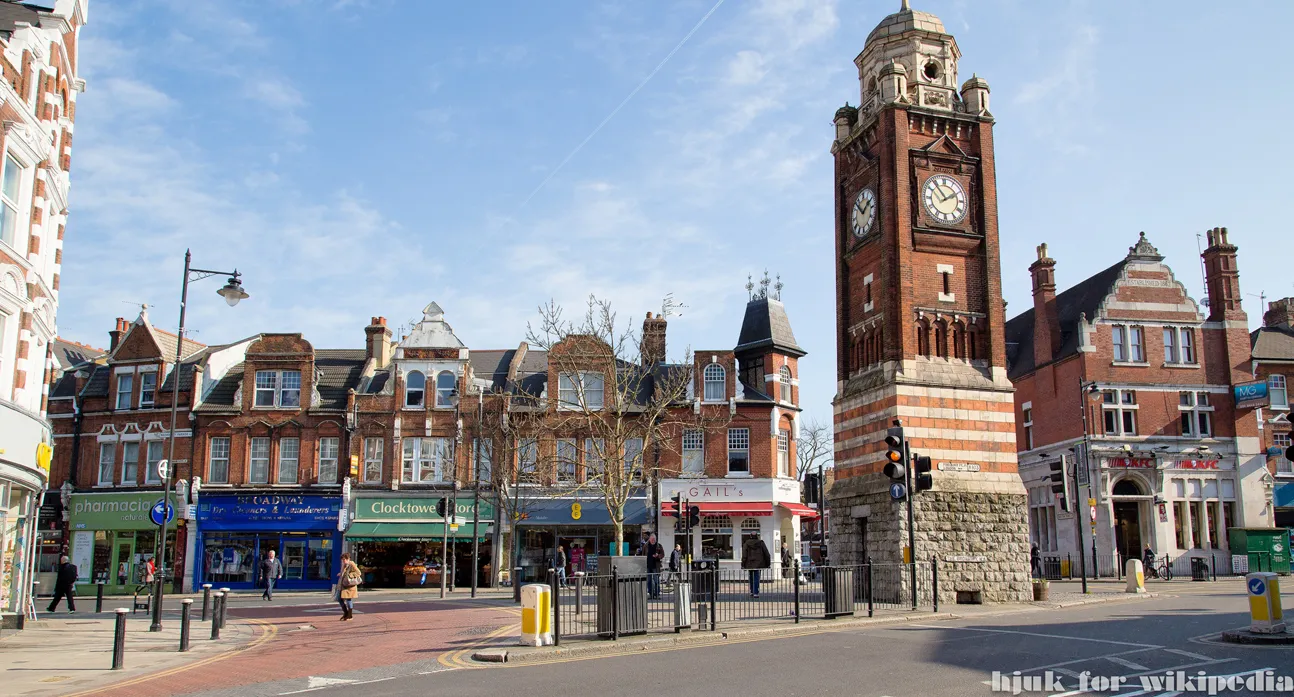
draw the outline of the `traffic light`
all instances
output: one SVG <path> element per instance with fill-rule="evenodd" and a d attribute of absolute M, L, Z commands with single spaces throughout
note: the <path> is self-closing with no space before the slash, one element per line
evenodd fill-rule
<path fill-rule="evenodd" d="M 885 455 L 886 464 L 884 466 L 883 471 L 886 476 L 894 480 L 903 481 L 905 477 L 903 431 L 901 427 L 888 428 L 885 440 L 887 447 Z"/>
<path fill-rule="evenodd" d="M 913 454 L 914 479 L 913 483 L 914 494 L 931 489 L 933 484 L 931 471 L 932 469 L 931 457 Z"/>
<path fill-rule="evenodd" d="M 1061 510 L 1070 511 L 1070 505 L 1068 491 L 1068 480 L 1066 473 L 1065 461 L 1063 457 L 1058 461 L 1049 464 L 1050 470 L 1051 489 L 1054 495 L 1060 503 Z"/>
<path fill-rule="evenodd" d="M 804 492 L 804 501 L 806 505 L 814 505 L 819 503 L 818 498 L 819 491 L 818 476 L 816 473 L 807 473 L 804 477 L 804 482 L 803 486 Z"/>
<path fill-rule="evenodd" d="M 675 514 L 681 522 L 683 519 L 683 506 L 681 493 L 676 493 L 671 499 L 674 505 Z"/>
<path fill-rule="evenodd" d="M 699 506 L 693 505 L 688 510 L 688 522 L 690 526 L 695 527 L 699 526 L 701 521 L 701 512 Z"/>

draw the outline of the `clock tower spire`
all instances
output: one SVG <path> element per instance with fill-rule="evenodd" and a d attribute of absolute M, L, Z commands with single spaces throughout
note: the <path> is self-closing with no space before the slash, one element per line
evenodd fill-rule
<path fill-rule="evenodd" d="M 912 451 L 933 458 L 933 489 L 914 495 L 917 559 L 940 558 L 941 594 L 966 593 L 993 602 L 1025 601 L 1030 593 L 1026 494 L 1015 461 L 1013 388 L 1006 374 L 1003 303 L 1000 278 L 993 131 L 988 82 L 975 75 L 958 86 L 960 49 L 937 16 L 912 9 L 905 0 L 900 11 L 885 17 L 869 35 L 855 62 L 859 75 L 860 105 L 839 108 L 834 119 L 837 309 L 837 394 L 834 402 L 837 481 L 831 493 L 833 512 L 832 558 L 843 563 L 902 561 L 908 538 L 905 502 L 892 500 L 883 470 L 886 428 L 900 419 Z"/>

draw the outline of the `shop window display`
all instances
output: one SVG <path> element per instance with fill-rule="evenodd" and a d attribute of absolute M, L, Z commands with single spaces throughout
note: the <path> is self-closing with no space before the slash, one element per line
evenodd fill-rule
<path fill-rule="evenodd" d="M 719 516 L 707 516 L 702 519 L 701 541 L 703 558 L 731 560 L 734 556 L 732 523 L 730 518 Z"/>

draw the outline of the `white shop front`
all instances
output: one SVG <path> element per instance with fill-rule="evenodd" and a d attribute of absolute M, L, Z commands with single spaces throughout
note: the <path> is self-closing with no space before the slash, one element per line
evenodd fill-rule
<path fill-rule="evenodd" d="M 695 506 L 700 509 L 700 524 L 692 529 L 690 550 L 692 559 L 718 559 L 721 569 L 740 569 L 743 541 L 749 537 L 758 537 L 767 545 L 775 571 L 780 569 L 780 547 L 784 540 L 793 555 L 799 550 L 801 521 L 816 517 L 817 512 L 801 503 L 801 484 L 793 478 L 768 479 L 667 479 L 660 483 L 661 514 L 659 540 L 668 555 L 676 543 L 688 551 L 689 541 L 679 522 L 673 498 L 680 495 L 685 507 Z"/>

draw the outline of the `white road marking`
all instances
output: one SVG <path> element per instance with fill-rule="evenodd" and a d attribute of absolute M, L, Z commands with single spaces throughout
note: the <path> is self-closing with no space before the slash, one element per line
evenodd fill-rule
<path fill-rule="evenodd" d="M 1008 630 L 991 629 L 975 627 L 957 627 L 926 625 L 909 625 L 923 628 L 932 629 L 955 630 L 973 631 L 1004 634 L 1012 634 L 1043 638 L 1070 640 L 1138 647 L 1148 649 L 1158 649 L 1163 647 L 1159 645 L 1080 637 Z"/>
<path fill-rule="evenodd" d="M 1119 652 L 1111 654 L 1085 657 L 1070 660 L 1021 670 L 1022 673 L 1029 674 L 1049 669 L 1059 672 L 1058 668 L 1069 665 L 1086 662 L 1099 660 L 1111 656 L 1122 656 L 1154 650 L 1154 648 L 1146 648 Z"/>
<path fill-rule="evenodd" d="M 1149 669 L 1147 667 L 1125 659 L 1115 656 L 1109 656 L 1105 659 L 1133 670 L 1144 671 Z"/>
<path fill-rule="evenodd" d="M 308 688 L 316 688 L 320 687 L 344 684 L 348 684 L 357 682 L 356 680 L 348 679 L 309 676 Z"/>
<path fill-rule="evenodd" d="M 1167 652 L 1173 653 L 1198 660 L 1213 660 L 1210 657 L 1178 649 L 1173 649 L 1163 649 Z"/>

